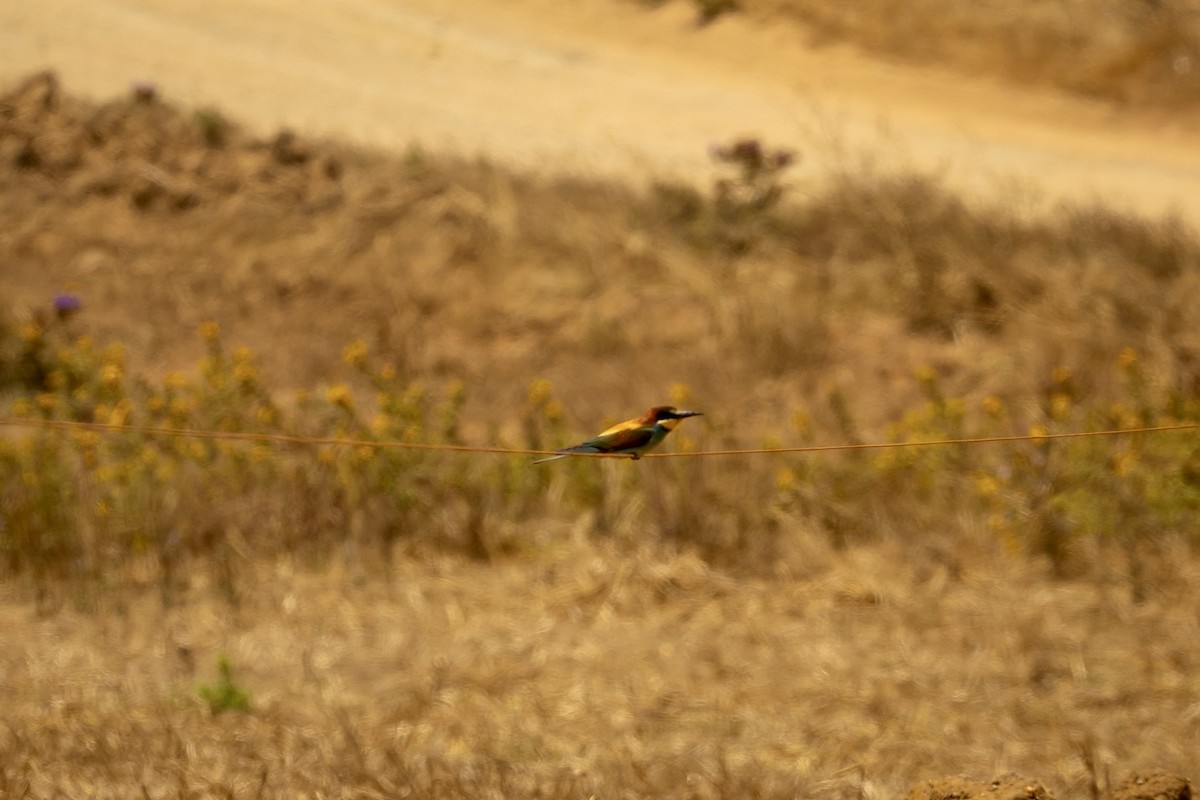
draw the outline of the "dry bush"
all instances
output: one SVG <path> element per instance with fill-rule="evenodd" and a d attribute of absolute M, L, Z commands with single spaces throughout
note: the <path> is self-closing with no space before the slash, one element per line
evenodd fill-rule
<path fill-rule="evenodd" d="M 1192 0 L 1128 3 L 1117 0 L 1027 0 L 1021 3 L 960 3 L 943 0 L 898 1 L 890 0 L 836 4 L 810 0 L 744 0 L 739 8 L 770 21 L 797 20 L 809 29 L 816 43 L 847 41 L 877 54 L 918 63 L 941 64 L 974 73 L 995 75 L 1022 83 L 1048 84 L 1126 104 L 1192 110 L 1200 99 L 1200 9 Z"/>

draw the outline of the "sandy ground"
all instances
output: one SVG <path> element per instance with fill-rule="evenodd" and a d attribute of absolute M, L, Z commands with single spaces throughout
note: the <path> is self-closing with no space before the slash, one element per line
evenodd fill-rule
<path fill-rule="evenodd" d="M 1156 118 L 1042 90 L 1028 91 L 939 71 L 882 64 L 844 48 L 811 49 L 797 29 L 768 29 L 734 17 L 697 29 L 687 3 L 655 10 L 606 0 L 343 0 L 337 4 L 278 0 L 217 0 L 199 5 L 183 0 L 43 0 L 0 5 L 0 82 L 11 83 L 34 69 L 55 68 L 73 90 L 99 99 L 124 93 L 133 79 L 154 79 L 168 97 L 190 105 L 214 105 L 264 133 L 280 126 L 386 148 L 423 147 L 481 153 L 516 164 L 621 175 L 704 174 L 709 144 L 743 134 L 802 150 L 810 172 L 841 165 L 865 151 L 883 167 L 912 166 L 941 171 L 956 187 L 1025 200 L 1102 199 L 1150 213 L 1176 208 L 1193 221 L 1200 220 L 1200 153 L 1188 134 L 1194 122 Z"/>

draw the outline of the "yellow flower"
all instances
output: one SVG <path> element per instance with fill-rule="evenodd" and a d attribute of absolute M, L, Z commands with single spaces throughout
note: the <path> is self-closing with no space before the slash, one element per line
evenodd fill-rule
<path fill-rule="evenodd" d="M 361 367 L 366 361 L 368 354 L 368 349 L 366 344 L 361 340 L 355 340 L 343 348 L 342 358 L 344 362 L 353 367 Z"/>
<path fill-rule="evenodd" d="M 278 418 L 278 413 L 276 408 L 268 405 L 260 406 L 256 411 L 256 419 L 260 424 L 268 426 L 275 424 Z"/>
<path fill-rule="evenodd" d="M 991 533 L 997 536 L 1007 551 L 1011 554 L 1019 554 L 1023 548 L 1021 540 L 1014 529 L 1008 523 L 1002 514 L 994 513 L 987 518 L 987 526 Z"/>
<path fill-rule="evenodd" d="M 1125 347 L 1120 352 L 1117 359 L 1117 364 L 1120 369 L 1127 371 L 1132 369 L 1137 366 L 1139 360 L 1137 352 L 1133 347 Z"/>
<path fill-rule="evenodd" d="M 90 352 L 94 346 L 94 340 L 89 336 L 85 334 L 80 336 L 75 340 L 75 345 L 78 350 L 84 353 Z"/>
<path fill-rule="evenodd" d="M 190 457 L 196 460 L 205 460 L 209 455 L 209 450 L 206 444 L 201 441 L 192 441 L 188 448 Z"/>
<path fill-rule="evenodd" d="M 981 405 L 982 409 L 987 415 L 997 419 L 1001 418 L 1006 410 L 1003 401 L 995 395 L 989 395 L 983 399 Z"/>
<path fill-rule="evenodd" d="M 105 350 L 102 358 L 105 363 L 120 366 L 124 365 L 126 358 L 125 350 L 122 344 L 114 342 L 108 345 Z"/>
<path fill-rule="evenodd" d="M 26 398 L 18 398 L 12 403 L 11 412 L 14 416 L 21 417 L 28 417 L 33 411 L 32 406 Z"/>
<path fill-rule="evenodd" d="M 126 425 L 132 410 L 132 403 L 126 398 L 122 398 L 114 407 L 110 416 L 109 424 L 114 425 Z"/>
<path fill-rule="evenodd" d="M 146 402 L 147 410 L 155 414 L 160 412 L 166 407 L 165 398 L 160 393 L 153 393 L 147 397 Z"/>
<path fill-rule="evenodd" d="M 1033 423 L 1029 429 L 1029 436 L 1035 443 L 1043 445 L 1047 443 L 1046 437 L 1048 433 L 1047 427 L 1039 423 Z"/>
<path fill-rule="evenodd" d="M 1066 384 L 1072 379 L 1072 372 L 1069 367 L 1063 366 L 1059 366 L 1052 371 L 1052 379 L 1059 384 Z"/>
<path fill-rule="evenodd" d="M 977 490 L 982 496 L 993 496 L 999 492 L 1000 485 L 994 476 L 986 474 L 979 474 L 975 476 L 975 482 Z"/>
<path fill-rule="evenodd" d="M 57 395 L 47 392 L 41 392 L 36 397 L 38 408 L 45 412 L 53 412 L 57 405 Z"/>
<path fill-rule="evenodd" d="M 792 422 L 798 433 L 805 436 L 811 433 L 812 424 L 810 415 L 804 410 L 797 410 L 793 415 Z"/>
<path fill-rule="evenodd" d="M 445 386 L 445 396 L 452 401 L 457 402 L 461 402 L 465 397 L 466 391 L 464 382 L 459 379 L 453 379 Z"/>
<path fill-rule="evenodd" d="M 1124 477 L 1128 475 L 1139 458 L 1135 452 L 1129 450 L 1125 450 L 1114 455 L 1110 465 L 1114 474 L 1119 477 Z"/>
<path fill-rule="evenodd" d="M 265 444 L 259 443 L 252 446 L 250 450 L 250 456 L 252 462 L 259 463 L 266 462 L 270 457 L 271 453 L 270 448 Z"/>
<path fill-rule="evenodd" d="M 170 401 L 168 410 L 171 417 L 176 420 L 184 420 L 190 415 L 191 409 L 191 404 L 183 398 L 175 398 Z"/>
<path fill-rule="evenodd" d="M 784 467 L 777 471 L 775 480 L 776 490 L 782 492 L 786 492 L 795 489 L 799 482 L 798 476 L 794 470 L 789 467 Z"/>
<path fill-rule="evenodd" d="M 692 395 L 690 388 L 686 383 L 676 383 L 671 388 L 669 394 L 670 399 L 673 405 L 679 408 L 684 408 L 690 403 Z"/>
<path fill-rule="evenodd" d="M 233 370 L 235 379 L 243 385 L 256 383 L 258 376 L 258 370 L 252 363 L 244 362 L 236 363 Z"/>
<path fill-rule="evenodd" d="M 99 445 L 100 437 L 96 431 L 82 430 L 78 430 L 73 433 L 73 438 L 77 446 L 83 449 L 95 448 Z"/>
<path fill-rule="evenodd" d="M 202 323 L 199 327 L 199 335 L 204 341 L 212 343 L 216 341 L 220 335 L 220 328 L 219 323 L 209 320 Z"/>
<path fill-rule="evenodd" d="M 544 417 L 548 420 L 554 422 L 561 421 L 564 417 L 565 413 L 562 404 L 556 400 L 549 400 L 544 406 L 542 410 Z"/>
<path fill-rule="evenodd" d="M 94 506 L 94 513 L 97 518 L 102 519 L 109 517 L 112 511 L 111 503 L 106 499 L 97 500 Z"/>
<path fill-rule="evenodd" d="M 536 379 L 530 384 L 528 396 L 531 403 L 535 405 L 540 405 L 548 401 L 553 396 L 553 388 L 551 382 L 546 379 Z"/>
<path fill-rule="evenodd" d="M 157 465 L 154 474 L 155 481 L 161 484 L 169 484 L 174 482 L 177 471 L 177 466 L 178 462 L 174 460 L 164 460 Z"/>
<path fill-rule="evenodd" d="M 390 363 L 381 367 L 379 371 L 379 378 L 386 382 L 391 382 L 396 378 L 397 372 L 396 367 Z"/>
<path fill-rule="evenodd" d="M 424 401 L 426 394 L 426 387 L 420 381 L 415 381 L 406 388 L 404 395 L 404 401 L 409 404 L 416 405 Z"/>
<path fill-rule="evenodd" d="M 926 365 L 921 365 L 916 371 L 916 377 L 919 383 L 924 384 L 933 384 L 936 380 L 937 375 L 932 366 Z"/>
<path fill-rule="evenodd" d="M 1070 412 L 1072 403 L 1069 395 L 1061 392 L 1055 394 L 1051 397 L 1050 406 L 1050 414 L 1053 419 L 1061 421 L 1067 417 Z"/>
<path fill-rule="evenodd" d="M 336 453 L 333 447 L 323 446 L 319 448 L 317 456 L 319 463 L 327 466 L 335 463 L 336 459 Z"/>
<path fill-rule="evenodd" d="M 22 325 L 20 331 L 20 335 L 23 340 L 27 342 L 32 342 L 37 340 L 42 336 L 43 332 L 42 327 L 38 324 L 34 322 L 29 322 Z"/>
<path fill-rule="evenodd" d="M 100 371 L 101 382 L 105 385 L 111 387 L 116 385 L 121 381 L 122 375 L 122 371 L 119 365 L 112 363 L 103 365 Z"/>
<path fill-rule="evenodd" d="M 352 395 L 348 387 L 344 384 L 336 384 L 329 387 L 326 392 L 326 401 L 331 405 L 337 406 L 347 410 L 353 409 L 353 400 Z"/>
<path fill-rule="evenodd" d="M 164 381 L 166 388 L 173 390 L 179 390 L 187 386 L 187 378 L 183 373 L 176 371 L 166 374 Z"/>

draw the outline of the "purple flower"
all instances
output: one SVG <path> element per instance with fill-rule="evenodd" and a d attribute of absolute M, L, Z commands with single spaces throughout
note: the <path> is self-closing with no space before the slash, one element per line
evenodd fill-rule
<path fill-rule="evenodd" d="M 70 293 L 63 293 L 55 296 L 52 305 L 59 319 L 66 319 L 78 312 L 82 307 L 82 302 L 78 296 Z"/>
<path fill-rule="evenodd" d="M 140 102 L 145 103 L 151 102 L 157 99 L 158 91 L 157 86 L 153 81 L 146 79 L 141 80 L 137 80 L 132 83 L 132 92 L 135 99 Z"/>

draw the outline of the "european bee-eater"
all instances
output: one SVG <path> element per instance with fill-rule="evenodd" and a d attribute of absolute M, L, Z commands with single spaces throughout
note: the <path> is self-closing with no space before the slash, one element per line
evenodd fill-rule
<path fill-rule="evenodd" d="M 572 454 L 587 453 L 625 454 L 635 459 L 656 446 L 685 418 L 703 414 L 697 411 L 678 410 L 671 406 L 657 406 L 650 409 L 645 415 L 622 422 L 607 429 L 597 436 L 577 445 L 560 450 L 561 455 L 555 455 L 537 460 L 534 464 L 565 458 Z"/>

